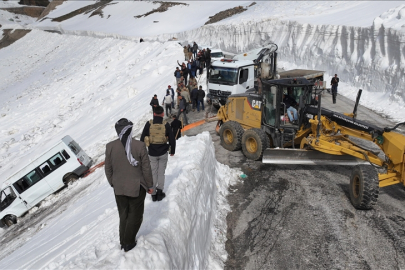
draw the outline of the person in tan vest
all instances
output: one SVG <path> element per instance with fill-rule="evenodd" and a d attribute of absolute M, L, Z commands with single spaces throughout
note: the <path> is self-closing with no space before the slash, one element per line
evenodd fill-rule
<path fill-rule="evenodd" d="M 164 108 L 159 106 L 155 110 L 153 119 L 147 122 L 144 127 L 140 140 L 146 142 L 146 136 L 149 142 L 148 147 L 148 152 L 152 170 L 153 180 L 152 202 L 160 201 L 167 195 L 163 192 L 165 181 L 165 171 L 168 160 L 168 152 L 170 152 L 170 156 L 174 156 L 175 153 L 176 143 L 170 124 L 163 120 L 164 112 Z"/>
<path fill-rule="evenodd" d="M 134 248 L 137 245 L 136 236 L 142 223 L 144 210 L 144 202 L 147 191 L 150 195 L 153 191 L 153 180 L 151 166 L 145 144 L 132 138 L 132 122 L 122 117 L 115 125 L 116 132 L 119 138 L 106 144 L 105 161 L 105 173 L 109 184 L 114 190 L 120 220 L 119 227 L 119 232 L 121 248 L 126 252 Z"/>

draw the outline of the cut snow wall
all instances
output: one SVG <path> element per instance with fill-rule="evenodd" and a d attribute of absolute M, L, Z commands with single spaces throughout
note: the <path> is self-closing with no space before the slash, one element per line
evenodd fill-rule
<path fill-rule="evenodd" d="M 395 100 L 399 98 L 405 101 L 405 78 L 404 74 L 405 60 L 405 33 L 391 29 L 387 29 L 382 25 L 375 24 L 369 28 L 345 26 L 303 24 L 291 21 L 282 21 L 274 19 L 258 22 L 243 22 L 239 24 L 219 25 L 208 25 L 189 31 L 174 34 L 158 36 L 159 40 L 168 40 L 175 35 L 179 40 L 196 41 L 202 45 L 217 47 L 229 52 L 238 53 L 250 50 L 272 42 L 276 43 L 279 48 L 279 61 L 291 62 L 306 68 L 326 71 L 330 75 L 337 73 L 340 80 L 369 91 L 389 92 L 391 99 Z"/>
<path fill-rule="evenodd" d="M 184 154 L 182 154 L 182 169 L 176 179 L 176 184 L 168 187 L 167 198 L 161 202 L 168 203 L 171 215 L 167 212 L 161 218 L 167 221 L 153 232 L 154 236 L 149 235 L 148 237 L 162 238 L 167 251 L 161 251 L 161 253 L 168 254 L 169 259 L 165 267 L 172 269 L 207 269 L 211 241 L 212 225 L 216 214 L 217 187 L 215 182 L 216 176 L 216 169 L 217 162 L 215 158 L 215 152 L 211 137 L 207 131 L 194 137 L 186 137 L 181 139 L 188 142 L 180 145 L 179 149 L 176 146 L 176 152 L 186 153 L 190 153 L 190 158 L 184 158 Z M 188 149 L 192 144 L 192 150 Z"/>

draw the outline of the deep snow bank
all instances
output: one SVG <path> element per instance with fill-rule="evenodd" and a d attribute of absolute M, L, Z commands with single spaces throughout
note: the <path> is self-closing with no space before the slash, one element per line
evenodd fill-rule
<path fill-rule="evenodd" d="M 119 245 L 118 226 L 119 220 L 112 188 L 108 185 L 103 169 L 99 169 L 87 178 L 81 179 L 70 187 L 64 196 L 71 196 L 83 181 L 91 184 L 83 196 L 60 207 L 59 212 L 47 217 L 41 224 L 20 233 L 18 240 L 13 241 L 13 245 L 21 246 L 11 254 L 0 261 L 0 269 L 53 269 L 57 268 L 82 269 L 96 268 L 101 269 L 181 269 L 221 269 L 227 256 L 225 251 L 226 231 L 226 215 L 229 209 L 225 198 L 229 184 L 235 180 L 239 172 L 217 162 L 215 158 L 214 146 L 208 131 L 193 137 L 183 137 L 179 140 L 175 156 L 169 158 L 166 174 L 165 192 L 167 196 L 162 202 L 152 202 L 150 195 L 146 197 L 144 220 L 138 235 L 138 246 L 127 254 L 121 251 Z M 40 207 L 44 207 L 62 199 L 59 195 L 52 195 Z"/>
<path fill-rule="evenodd" d="M 305 68 L 324 70 L 329 74 L 339 73 L 340 80 L 366 90 L 373 91 L 389 92 L 391 99 L 404 103 L 405 99 L 405 33 L 386 27 L 377 19 L 373 26 L 367 28 L 346 26 L 305 24 L 291 21 L 283 21 L 275 19 L 270 19 L 263 21 L 250 21 L 233 24 L 209 25 L 177 34 L 177 38 L 181 40 L 196 40 L 201 44 L 205 44 L 215 47 L 219 47 L 226 51 L 237 53 L 245 51 L 273 42 L 279 46 L 279 60 L 290 62 Z M 168 35 L 160 35 L 158 39 L 167 41 Z"/>

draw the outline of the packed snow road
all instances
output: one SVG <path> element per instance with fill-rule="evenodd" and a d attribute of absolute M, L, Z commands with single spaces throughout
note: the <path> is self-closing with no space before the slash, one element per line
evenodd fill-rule
<path fill-rule="evenodd" d="M 196 134 L 204 129 L 209 129 L 215 145 L 217 161 L 232 167 L 238 167 L 248 176 L 245 180 L 231 187 L 228 199 L 232 210 L 227 217 L 228 227 L 226 249 L 228 253 L 228 259 L 224 269 L 401 269 L 405 262 L 405 205 L 405 190 L 401 184 L 380 189 L 378 204 L 372 211 L 358 211 L 350 204 L 348 185 L 352 166 L 303 166 L 271 165 L 245 159 L 241 151 L 229 152 L 220 146 L 220 139 L 215 133 L 215 123 L 211 123 L 194 130 L 189 130 L 188 135 Z M 331 95 L 325 93 L 322 100 L 323 107 L 342 112 L 349 112 L 353 110 L 354 102 L 340 95 L 336 104 L 331 104 Z M 382 127 L 394 127 L 393 123 L 364 107 L 359 105 L 358 118 Z"/>

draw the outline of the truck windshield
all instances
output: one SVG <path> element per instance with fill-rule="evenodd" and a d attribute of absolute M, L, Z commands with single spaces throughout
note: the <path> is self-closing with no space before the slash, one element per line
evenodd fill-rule
<path fill-rule="evenodd" d="M 0 196 L 0 212 L 7 208 L 16 198 L 16 196 L 14 192 L 11 187 L 8 187 L 1 191 Z"/>
<path fill-rule="evenodd" d="M 222 52 L 211 52 L 211 57 L 214 58 L 220 58 L 224 56 Z"/>
<path fill-rule="evenodd" d="M 237 82 L 238 69 L 234 68 L 219 67 L 211 66 L 210 73 L 209 82 L 212 83 L 220 84 L 235 85 Z"/>

